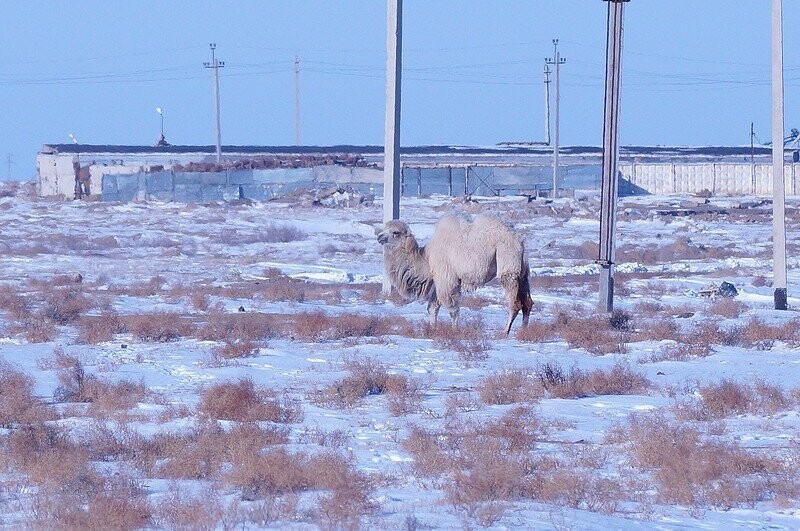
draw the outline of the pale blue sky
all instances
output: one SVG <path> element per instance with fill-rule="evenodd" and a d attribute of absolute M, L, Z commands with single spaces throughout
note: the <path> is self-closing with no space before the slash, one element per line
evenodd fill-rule
<path fill-rule="evenodd" d="M 71 131 L 81 143 L 152 144 L 158 139 L 159 119 L 154 107 L 164 107 L 167 139 L 174 144 L 214 144 L 212 76 L 201 64 L 209 58 L 208 42 L 217 42 L 219 56 L 227 63 L 221 74 L 223 144 L 292 144 L 294 140 L 294 54 L 301 58 L 303 144 L 382 143 L 384 114 L 385 6 L 384 0 L 186 1 L 98 1 L 20 1 L 4 3 L 0 41 L 0 90 L 5 108 L 0 123 L 0 178 L 8 175 L 6 155 L 14 154 L 13 176 L 24 180 L 35 175 L 35 155 L 43 143 L 68 142 Z M 562 70 L 562 144 L 600 144 L 601 135 L 606 3 L 600 0 L 404 0 L 404 82 L 401 144 L 455 144 L 488 145 L 507 140 L 541 140 L 543 136 L 543 58 L 552 54 L 551 39 L 558 36 L 566 63 Z M 748 143 L 749 122 L 754 121 L 759 140 L 769 141 L 769 0 L 633 0 L 627 4 L 621 134 L 623 144 L 699 145 Z M 800 45 L 800 5 L 784 1 L 786 49 L 786 127 L 800 127 L 796 94 L 800 85 L 800 62 L 794 52 Z"/>

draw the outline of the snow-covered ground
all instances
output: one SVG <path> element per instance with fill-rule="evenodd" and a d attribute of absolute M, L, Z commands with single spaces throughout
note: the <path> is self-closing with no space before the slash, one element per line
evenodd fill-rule
<path fill-rule="evenodd" d="M 649 196 L 622 199 L 619 207 L 617 308 L 626 313 L 630 323 L 602 329 L 618 339 L 617 348 L 592 349 L 592 329 L 582 341 L 548 336 L 536 342 L 524 334 L 504 340 L 498 333 L 505 320 L 502 291 L 495 281 L 466 297 L 463 321 L 477 328 L 477 348 L 424 330 L 425 307 L 376 294 L 382 271 L 382 253 L 374 235 L 382 205 L 341 208 L 302 206 L 291 201 L 235 205 L 115 204 L 0 199 L 0 290 L 21 297 L 32 314 L 44 304 L 47 291 L 75 285 L 93 303 L 78 319 L 55 324 L 55 334 L 36 343 L 9 308 L 0 309 L 0 358 L 35 379 L 35 394 L 51 404 L 59 386 L 59 369 L 49 362 L 57 349 L 80 360 L 86 372 L 106 381 L 140 381 L 163 398 L 139 403 L 125 420 L 108 421 L 114 430 L 122 423 L 145 435 L 192 426 L 201 391 L 215 384 L 245 377 L 300 402 L 303 421 L 288 424 L 290 450 L 320 448 L 303 436 L 311 430 L 344 434 L 336 451 L 353 460 L 355 469 L 371 478 L 368 496 L 373 508 L 359 519 L 360 526 L 383 528 L 449 528 L 482 525 L 512 528 L 745 528 L 800 529 L 797 495 L 772 487 L 745 502 L 721 503 L 699 496 L 694 503 L 669 503 L 655 471 L 634 462 L 635 451 L 609 435 L 633 414 L 650 415 L 660 411 L 677 424 L 694 427 L 706 437 L 782 463 L 782 478 L 798 483 L 800 344 L 794 337 L 759 337 L 753 340 L 711 338 L 709 351 L 687 349 L 688 355 L 669 354 L 683 344 L 704 339 L 690 333 L 707 322 L 724 331 L 761 323 L 776 329 L 798 323 L 800 275 L 796 239 L 800 225 L 796 201 L 788 202 L 789 312 L 772 310 L 770 205 L 757 205 L 757 198 L 686 198 Z M 533 277 L 534 325 L 553 322 L 560 311 L 587 320 L 595 314 L 598 269 L 594 247 L 599 231 L 599 204 L 594 197 L 528 201 L 524 198 L 481 198 L 469 203 L 446 197 L 403 199 L 402 215 L 422 243 L 428 240 L 437 219 L 446 212 L 488 212 L 500 216 L 524 234 Z M 547 457 L 575 464 L 575 447 L 606 452 L 601 465 L 574 468 L 591 478 L 585 489 L 619 488 L 612 504 L 593 503 L 602 494 L 573 487 L 554 498 L 532 496 L 533 487 L 504 493 L 490 487 L 474 501 L 458 503 L 452 493 L 453 473 L 422 475 L 407 441 L 415 426 L 444 436 L 453 426 L 486 425 L 522 405 L 549 427 L 524 453 L 534 460 Z M 253 355 L 224 360 L 215 355 L 222 343 L 195 333 L 164 342 L 144 341 L 128 329 L 94 345 L 79 338 L 80 321 L 111 312 L 121 317 L 173 311 L 199 327 L 212 318 L 269 314 L 292 319 L 318 310 L 332 316 L 356 314 L 410 320 L 418 331 L 379 336 L 367 334 L 310 342 L 290 335 L 285 327 L 256 343 Z M 538 396 L 500 404 L 485 400 L 479 393 L 487 377 L 504 370 L 524 374 L 537 386 L 545 367 L 608 371 L 621 365 L 645 377 L 651 386 L 636 393 L 557 398 L 547 389 Z M 372 360 L 420 385 L 421 403 L 397 415 L 390 411 L 385 394 L 368 395 L 350 407 L 335 407 L 311 397 L 346 376 L 354 361 Z M 679 417 L 676 404 L 700 400 L 700 389 L 725 379 L 750 385 L 760 382 L 777 386 L 787 398 L 779 407 L 723 414 L 710 419 Z M 33 517 L 28 501 L 35 491 L 14 469 L 0 467 L 0 524 L 19 525 Z M 248 526 L 326 525 L 315 510 L 313 491 L 304 510 Z M 51 421 L 76 437 L 95 421 L 78 409 L 57 404 L 61 419 Z M 133 471 L 153 504 L 169 490 L 166 480 Z M 725 281 L 737 286 L 736 302 L 700 295 Z M 296 290 L 305 286 L 302 296 L 277 296 L 262 289 L 277 278 Z M 190 416 L 158 422 L 164 404 L 190 407 Z M 665 320 L 674 324 L 676 339 L 646 332 Z M 237 489 L 222 481 L 218 495 L 226 503 L 242 498 Z M 182 484 L 190 489 L 218 482 L 211 476 Z M 319 296 L 328 286 L 337 297 Z M 3 437 L 20 427 L 6 426 Z"/>

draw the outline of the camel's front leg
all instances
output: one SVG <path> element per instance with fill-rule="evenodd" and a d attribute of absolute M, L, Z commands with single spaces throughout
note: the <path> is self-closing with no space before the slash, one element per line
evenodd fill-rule
<path fill-rule="evenodd" d="M 460 308 L 457 302 L 456 302 L 455 306 L 449 309 L 449 314 L 452 320 L 453 327 L 457 327 L 459 318 Z"/>
<path fill-rule="evenodd" d="M 430 299 L 427 306 L 427 311 L 429 316 L 429 320 L 431 327 L 436 325 L 438 313 L 441 305 L 435 296 Z"/>

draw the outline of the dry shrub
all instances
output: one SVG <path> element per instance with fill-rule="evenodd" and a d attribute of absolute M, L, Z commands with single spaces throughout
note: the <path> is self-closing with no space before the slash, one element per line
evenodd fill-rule
<path fill-rule="evenodd" d="M 800 325 L 800 319 L 795 319 L 779 325 L 770 325 L 755 317 L 750 319 L 744 325 L 722 328 L 716 323 L 707 321 L 700 324 L 692 331 L 685 335 L 683 341 L 688 344 L 709 346 L 713 345 L 736 346 L 759 350 L 766 350 L 771 349 L 775 341 L 782 341 L 793 345 L 800 341 L 800 333 L 798 329 Z"/>
<path fill-rule="evenodd" d="M 446 416 L 450 417 L 462 413 L 476 411 L 484 408 L 483 403 L 472 394 L 467 392 L 459 392 L 448 395 L 445 401 L 446 412 Z"/>
<path fill-rule="evenodd" d="M 139 445 L 135 450 L 135 463 L 150 476 L 171 479 L 216 479 L 220 477 L 224 464 L 240 459 L 240 455 L 256 455 L 266 447 L 288 443 L 288 430 L 283 427 L 274 426 L 262 428 L 252 423 L 241 423 L 226 431 L 218 422 L 204 421 L 189 429 L 179 432 L 162 432 L 149 439 L 137 441 Z"/>
<path fill-rule="evenodd" d="M 12 287 L 4 284 L 0 286 L 0 309 L 6 311 L 11 319 L 16 320 L 21 320 L 31 313 L 31 302 L 29 298 L 18 294 L 14 292 Z"/>
<path fill-rule="evenodd" d="M 766 277 L 761 275 L 757 275 L 753 277 L 751 284 L 754 287 L 764 287 L 768 285 L 769 283 Z"/>
<path fill-rule="evenodd" d="M 67 492 L 80 488 L 90 467 L 87 449 L 69 440 L 58 428 L 48 424 L 36 423 L 38 424 L 21 425 L 4 438 L 0 451 L 3 458 L 0 462 L 7 470 L 25 475 L 28 481 L 40 487 L 55 491 L 61 489 Z"/>
<path fill-rule="evenodd" d="M 237 421 L 241 422 L 268 421 L 282 423 L 293 423 L 302 421 L 303 413 L 299 402 L 288 397 L 279 395 L 273 391 L 261 386 L 256 386 L 251 378 L 243 378 L 236 382 L 223 382 L 204 389 L 201 393 L 199 409 L 200 413 L 212 419 Z"/>
<path fill-rule="evenodd" d="M 28 315 L 18 322 L 9 327 L 9 332 L 23 334 L 26 340 L 30 343 L 40 343 L 53 341 L 58 336 L 58 331 L 53 322 L 37 313 Z"/>
<path fill-rule="evenodd" d="M 613 512 L 622 497 L 621 490 L 613 479 L 604 477 L 599 470 L 586 471 L 586 461 L 577 457 L 567 461 L 558 460 L 536 451 L 535 444 L 547 435 L 547 427 L 526 408 L 515 408 L 496 420 L 476 422 L 459 419 L 449 422 L 439 431 L 428 430 L 418 426 L 412 426 L 408 437 L 400 445 L 414 457 L 414 470 L 419 476 L 439 478 L 450 503 L 478 521 L 485 520 L 479 513 L 496 502 L 526 499 L 558 504 L 595 511 Z M 495 520 L 500 516 L 496 514 L 487 520 Z"/>
<path fill-rule="evenodd" d="M 196 529 L 211 530 L 217 527 L 224 514 L 224 510 L 220 493 L 212 488 L 206 488 L 198 492 L 189 492 L 181 487 L 176 483 L 170 483 L 167 492 L 153 504 L 153 520 L 161 527 L 169 529 Z"/>
<path fill-rule="evenodd" d="M 561 258 L 566 259 L 589 260 L 595 260 L 599 255 L 599 246 L 596 242 L 590 241 L 585 241 L 578 245 L 564 245 L 559 247 L 559 254 Z"/>
<path fill-rule="evenodd" d="M 114 308 L 109 306 L 103 308 L 98 316 L 83 316 L 77 321 L 78 335 L 77 342 L 83 344 L 97 344 L 103 342 L 111 341 L 117 333 L 125 333 L 125 327 L 123 322 Z"/>
<path fill-rule="evenodd" d="M 647 320 L 642 322 L 641 329 L 637 331 L 635 338 L 638 341 L 662 341 L 669 340 L 678 341 L 682 339 L 679 326 L 674 319 L 665 316 L 661 318 Z"/>
<path fill-rule="evenodd" d="M 69 369 L 75 366 L 78 361 L 78 357 L 66 353 L 63 348 L 59 347 L 54 350 L 52 356 L 48 358 L 39 358 L 37 361 L 37 369 L 45 371 L 50 370 Z"/>
<path fill-rule="evenodd" d="M 488 352 L 491 346 L 486 337 L 486 329 L 482 318 L 477 316 L 468 319 L 460 318 L 457 324 L 449 323 L 437 323 L 434 327 L 426 324 L 423 332 L 424 338 L 433 339 L 435 347 L 444 350 L 454 351 L 461 361 L 468 362 L 482 361 L 488 358 Z"/>
<path fill-rule="evenodd" d="M 414 471 L 420 476 L 427 477 L 453 474 L 458 471 L 469 471 L 477 461 L 474 457 L 483 452 L 502 460 L 503 458 L 516 459 L 534 449 L 535 443 L 546 435 L 547 431 L 546 425 L 528 409 L 521 407 L 516 407 L 495 420 L 483 420 L 479 422 L 469 420 L 455 419 L 446 423 L 440 431 L 428 430 L 416 425 L 410 426 L 409 435 L 400 445 L 414 457 Z"/>
<path fill-rule="evenodd" d="M 337 454 L 330 452 L 311 454 L 300 452 L 290 453 L 282 448 L 262 452 L 234 455 L 231 468 L 224 477 L 225 484 L 240 491 L 243 499 L 252 500 L 280 496 L 285 494 L 316 490 L 330 492 L 318 504 L 320 517 L 334 527 L 352 527 L 360 517 L 373 509 L 368 496 L 373 486 L 365 475 L 356 470 L 352 462 Z"/>
<path fill-rule="evenodd" d="M 541 385 L 548 394 L 557 398 L 577 398 L 598 395 L 634 395 L 647 393 L 652 384 L 643 374 L 635 372 L 626 364 L 617 363 L 610 370 L 596 369 L 587 373 L 575 367 L 566 371 L 556 363 L 547 363 L 539 367 L 538 374 Z"/>
<path fill-rule="evenodd" d="M 257 343 L 247 340 L 242 341 L 232 340 L 227 340 L 220 346 L 216 347 L 212 350 L 212 354 L 215 358 L 229 360 L 255 356 L 258 352 L 260 347 Z"/>
<path fill-rule="evenodd" d="M 105 475 L 89 472 L 82 479 L 81 488 L 64 491 L 54 491 L 50 489 L 40 489 L 34 494 L 32 503 L 33 521 L 36 527 L 97 530 L 116 529 L 130 530 L 148 527 L 150 523 L 150 508 L 146 491 L 133 479 L 124 474 Z"/>
<path fill-rule="evenodd" d="M 720 246 L 709 247 L 703 244 L 697 244 L 686 238 L 678 238 L 669 244 L 665 245 L 652 244 L 644 245 L 625 244 L 617 247 L 617 262 L 636 262 L 642 264 L 655 264 L 687 260 L 713 259 L 726 258 L 736 254 L 735 245 L 731 244 Z"/>
<path fill-rule="evenodd" d="M 197 334 L 199 338 L 204 340 L 221 341 L 232 344 L 241 343 L 250 343 L 274 337 L 280 329 L 280 320 L 277 315 L 260 313 L 247 313 L 239 312 L 232 315 L 214 311 L 209 314 L 208 319 L 203 326 L 198 329 Z"/>
<path fill-rule="evenodd" d="M 747 309 L 747 305 L 741 302 L 731 298 L 721 298 L 716 300 L 712 306 L 712 312 L 717 315 L 728 318 L 737 318 Z"/>
<path fill-rule="evenodd" d="M 358 360 L 352 360 L 346 364 L 349 374 L 325 388 L 315 390 L 310 397 L 314 402 L 325 407 L 344 409 L 354 407 L 364 398 L 371 395 L 382 395 L 388 391 L 390 376 L 385 365 L 379 363 L 369 358 Z"/>
<path fill-rule="evenodd" d="M 43 402 L 34 395 L 34 379 L 3 361 L 0 361 L 0 428 L 11 428 L 19 425 L 42 422 L 53 418 L 54 414 Z"/>
<path fill-rule="evenodd" d="M 477 383 L 476 388 L 483 403 L 490 405 L 503 405 L 521 402 L 537 402 L 542 396 L 544 391 L 540 382 L 533 371 L 524 368 L 508 369 L 488 375 Z"/>
<path fill-rule="evenodd" d="M 737 415 L 752 414 L 759 414 L 772 415 L 779 411 L 789 409 L 795 402 L 790 395 L 778 386 L 758 380 L 751 384 L 739 383 L 728 379 L 724 379 L 717 384 L 708 384 L 700 387 L 698 391 L 699 397 L 681 402 L 676 405 L 676 413 L 679 418 L 705 421 L 725 418 Z"/>
<path fill-rule="evenodd" d="M 771 348 L 775 341 L 780 341 L 795 344 L 800 340 L 800 333 L 798 329 L 800 326 L 800 319 L 793 319 L 783 324 L 773 325 L 768 324 L 754 317 L 750 319 L 742 326 L 735 330 L 739 346 L 747 348 L 755 348 L 759 350 L 765 350 Z"/>
<path fill-rule="evenodd" d="M 304 427 L 297 433 L 296 439 L 298 444 L 314 444 L 319 446 L 328 447 L 335 449 L 341 449 L 349 445 L 350 437 L 346 430 L 331 430 L 329 431 L 318 428 Z"/>
<path fill-rule="evenodd" d="M 204 312 L 208 310 L 210 306 L 210 297 L 208 293 L 200 291 L 194 290 L 189 297 L 189 301 L 191 306 L 195 309 L 199 311 Z"/>
<path fill-rule="evenodd" d="M 658 351 L 650 355 L 641 357 L 638 363 L 656 363 L 664 361 L 688 361 L 692 359 L 706 357 L 712 354 L 713 350 L 709 344 L 693 344 L 677 343 L 679 344 L 665 346 Z"/>
<path fill-rule="evenodd" d="M 124 316 L 122 318 L 126 330 L 139 340 L 144 341 L 167 342 L 183 337 L 191 337 L 194 332 L 194 327 L 191 322 L 183 318 L 180 314 L 169 312 L 155 312 Z"/>
<path fill-rule="evenodd" d="M 57 325 L 64 325 L 73 323 L 79 319 L 82 314 L 93 307 L 93 303 L 88 299 L 80 288 L 68 287 L 61 288 L 52 288 L 43 293 L 43 299 L 39 314 L 46 319 Z"/>
<path fill-rule="evenodd" d="M 225 228 L 218 235 L 217 240 L 221 243 L 227 245 L 243 245 L 257 243 L 285 243 L 302 240 L 307 238 L 307 234 L 301 230 L 287 224 L 282 224 L 268 222 L 263 227 L 252 233 L 245 233 L 241 229 Z"/>
<path fill-rule="evenodd" d="M 406 320 L 401 318 L 347 313 L 332 315 L 317 311 L 308 313 L 306 312 L 295 315 L 291 325 L 291 334 L 294 339 L 307 342 L 318 342 L 348 338 L 377 337 L 404 332 L 408 336 L 410 325 Z"/>
<path fill-rule="evenodd" d="M 260 285 L 258 293 L 259 297 L 265 300 L 272 301 L 284 301 L 301 303 L 306 301 L 306 290 L 305 282 L 281 275 L 266 282 Z"/>
<path fill-rule="evenodd" d="M 55 400 L 61 402 L 91 403 L 91 410 L 97 413 L 120 412 L 129 410 L 145 400 L 150 394 L 143 381 L 135 382 L 128 380 L 123 380 L 116 382 L 104 381 L 91 374 L 87 374 L 77 358 L 62 354 L 60 363 L 66 366 L 58 371 L 59 384 L 54 394 Z"/>
<path fill-rule="evenodd" d="M 799 492 L 786 462 L 779 458 L 747 451 L 734 442 L 705 440 L 697 429 L 668 419 L 663 413 L 631 414 L 626 425 L 616 427 L 609 436 L 609 442 L 622 442 L 635 467 L 652 473 L 656 495 L 660 503 L 689 505 L 697 507 L 711 506 L 725 509 L 744 505 L 750 506 L 778 495 L 793 497 Z"/>
<path fill-rule="evenodd" d="M 401 416 L 418 412 L 424 397 L 422 391 L 422 383 L 417 379 L 413 379 L 401 374 L 389 374 L 386 383 L 387 406 L 390 412 L 394 416 Z"/>
<path fill-rule="evenodd" d="M 557 307 L 554 312 L 554 320 L 548 323 L 536 323 L 518 332 L 517 338 L 522 341 L 533 341 L 538 342 L 553 339 L 561 339 L 567 342 L 570 348 L 582 348 L 594 354 L 601 355 L 612 353 L 624 353 L 626 349 L 625 343 L 630 339 L 632 326 L 630 315 L 625 312 L 616 311 L 610 316 L 596 316 L 584 317 L 580 314 L 586 311 L 581 308 L 566 309 Z"/>
<path fill-rule="evenodd" d="M 546 322 L 532 321 L 527 326 L 519 328 L 516 333 L 516 337 L 519 341 L 537 343 L 541 343 L 554 340 L 557 338 L 556 330 L 552 323 Z"/>
<path fill-rule="evenodd" d="M 157 275 L 145 282 L 122 287 L 115 287 L 115 291 L 135 297 L 150 297 L 158 294 L 163 288 L 167 281 L 164 277 Z"/>

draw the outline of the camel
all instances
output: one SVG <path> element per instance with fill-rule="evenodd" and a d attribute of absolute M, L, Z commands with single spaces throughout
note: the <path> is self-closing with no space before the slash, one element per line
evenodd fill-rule
<path fill-rule="evenodd" d="M 487 215 L 477 215 L 474 220 L 448 215 L 439 220 L 431 239 L 426 246 L 420 247 L 406 223 L 395 219 L 374 230 L 378 240 L 384 247 L 384 257 L 386 272 L 391 284 L 406 298 L 427 301 L 427 310 L 431 324 L 435 325 L 440 307 L 444 305 L 456 325 L 458 321 L 460 296 L 462 291 L 474 290 L 497 277 L 503 286 L 508 304 L 508 320 L 504 330 L 506 337 L 520 309 L 523 315 L 523 325 L 527 325 L 533 302 L 530 295 L 529 270 L 522 238 L 507 225 L 498 219 Z"/>

